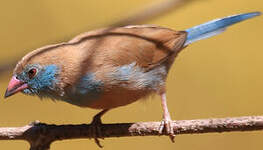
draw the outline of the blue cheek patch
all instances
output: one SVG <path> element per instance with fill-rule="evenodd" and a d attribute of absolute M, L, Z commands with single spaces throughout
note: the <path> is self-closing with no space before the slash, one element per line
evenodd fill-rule
<path fill-rule="evenodd" d="M 50 90 L 50 89 L 54 89 L 54 83 L 58 82 L 57 78 L 56 77 L 58 69 L 59 68 L 55 65 L 48 65 L 43 68 L 44 69 L 39 70 L 38 74 L 37 74 L 33 79 L 29 80 L 28 84 L 30 87 L 30 89 L 25 89 L 23 92 L 27 94 L 37 94 L 41 91 Z"/>
<path fill-rule="evenodd" d="M 23 93 L 28 94 L 33 94 L 33 91 L 32 91 L 28 89 L 24 89 L 23 92 Z"/>

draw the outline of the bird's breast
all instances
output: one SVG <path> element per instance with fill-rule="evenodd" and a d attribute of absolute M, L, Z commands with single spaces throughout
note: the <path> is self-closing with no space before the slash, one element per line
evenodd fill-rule
<path fill-rule="evenodd" d="M 65 93 L 66 91 L 66 98 L 62 99 L 69 103 L 83 107 L 87 107 L 88 105 L 94 101 L 98 100 L 102 95 L 103 93 L 103 88 L 104 84 L 102 80 L 96 79 L 95 74 L 96 73 L 87 73 L 78 80 L 77 82 L 70 86 L 66 88 Z"/>
<path fill-rule="evenodd" d="M 69 103 L 83 107 L 89 107 L 99 109 L 108 109 L 129 104 L 136 101 L 141 98 L 146 96 L 155 91 L 158 91 L 160 87 L 163 87 L 166 74 L 166 70 L 164 66 L 155 68 L 155 69 L 146 72 L 134 63 L 129 64 L 116 67 L 112 67 L 102 68 L 98 69 L 97 72 L 90 72 L 85 75 L 78 80 L 72 87 L 67 90 L 68 97 L 65 101 L 69 102 Z"/>

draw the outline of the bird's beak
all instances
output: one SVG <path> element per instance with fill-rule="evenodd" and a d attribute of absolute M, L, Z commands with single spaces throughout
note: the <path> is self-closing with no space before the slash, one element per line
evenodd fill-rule
<path fill-rule="evenodd" d="M 12 95 L 25 89 L 28 88 L 28 84 L 23 82 L 19 80 L 14 76 L 13 76 L 8 85 L 7 89 L 5 93 L 4 98 L 6 98 Z"/>

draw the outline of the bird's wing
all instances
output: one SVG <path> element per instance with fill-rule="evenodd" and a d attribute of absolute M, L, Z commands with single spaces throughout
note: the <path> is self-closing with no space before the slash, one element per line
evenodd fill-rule
<path fill-rule="evenodd" d="M 177 53 L 181 50 L 186 39 L 186 32 L 182 31 L 175 31 L 170 29 L 154 26 L 144 26 L 130 26 L 114 28 L 103 29 L 86 33 L 78 36 L 71 40 L 69 43 L 80 43 L 86 40 L 87 44 L 84 49 L 87 50 L 90 55 L 87 58 L 89 62 L 92 62 L 93 66 L 89 68 L 89 72 L 93 67 L 96 68 L 100 66 L 120 66 L 135 63 L 141 67 L 147 70 L 169 60 L 170 56 L 174 58 Z"/>

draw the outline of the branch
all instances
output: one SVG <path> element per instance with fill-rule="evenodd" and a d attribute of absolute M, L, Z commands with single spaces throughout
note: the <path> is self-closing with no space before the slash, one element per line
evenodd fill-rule
<path fill-rule="evenodd" d="M 25 140 L 29 142 L 31 146 L 30 150 L 48 150 L 51 143 L 57 140 L 75 139 L 84 138 L 94 138 L 94 134 L 91 133 L 92 127 L 90 124 L 72 125 L 51 125 L 43 123 L 35 122 L 27 126 L 21 127 L 4 127 L 0 128 L 0 140 Z M 216 119 L 185 120 L 175 121 L 172 124 L 175 134 L 195 134 L 204 133 L 219 132 L 248 131 L 263 130 L 263 116 L 249 116 L 247 117 L 228 118 Z M 160 136 L 158 129 L 160 125 L 160 122 L 141 122 L 137 123 L 131 123 L 109 124 L 103 124 L 101 127 L 101 138 L 117 137 L 140 136 Z M 160 135 L 168 135 L 164 133 Z"/>
<path fill-rule="evenodd" d="M 123 26 L 133 24 L 140 24 L 140 23 L 148 21 L 154 18 L 158 17 L 171 11 L 172 10 L 178 9 L 180 7 L 185 5 L 182 5 L 192 1 L 194 0 L 165 0 L 167 1 L 161 2 L 151 4 L 145 8 L 142 9 L 137 11 L 133 14 L 119 21 L 118 21 L 111 24 L 109 25 L 114 27 L 119 26 Z"/>

